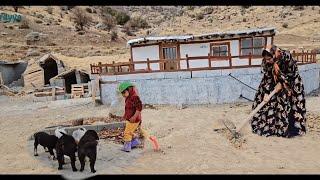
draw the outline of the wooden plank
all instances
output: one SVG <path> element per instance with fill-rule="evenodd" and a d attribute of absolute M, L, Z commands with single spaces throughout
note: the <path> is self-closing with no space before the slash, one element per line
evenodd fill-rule
<path fill-rule="evenodd" d="M 0 72 L 0 85 L 4 84 L 4 82 L 2 76 L 2 72 Z"/>
<path fill-rule="evenodd" d="M 35 95 L 33 96 L 39 97 L 48 96 L 52 96 L 52 92 L 38 92 L 33 94 Z M 59 95 L 63 95 L 66 93 L 62 92 L 64 93 L 57 92 L 54 94 Z"/>
<path fill-rule="evenodd" d="M 54 86 L 52 89 L 52 100 L 55 101 L 56 99 L 56 88 Z"/>

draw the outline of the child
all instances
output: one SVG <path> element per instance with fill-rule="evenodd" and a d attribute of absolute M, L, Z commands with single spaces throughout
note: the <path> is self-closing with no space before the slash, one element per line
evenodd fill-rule
<path fill-rule="evenodd" d="M 124 82 L 119 85 L 118 89 L 119 91 L 125 99 L 125 111 L 124 118 L 126 121 L 123 141 L 124 139 L 124 146 L 122 150 L 122 151 L 129 152 L 131 151 L 131 148 L 133 148 L 137 146 L 141 143 L 137 137 L 134 137 L 134 133 L 141 124 L 141 119 L 142 103 L 139 97 L 133 84 L 129 82 Z"/>

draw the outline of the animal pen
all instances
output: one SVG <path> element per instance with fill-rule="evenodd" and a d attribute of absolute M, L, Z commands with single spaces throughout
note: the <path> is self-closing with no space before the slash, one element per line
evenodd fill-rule
<path fill-rule="evenodd" d="M 65 95 L 70 94 L 72 98 L 75 97 L 84 97 L 85 95 L 89 96 L 91 88 L 90 85 L 90 78 L 89 74 L 84 70 L 73 68 L 68 67 L 64 65 L 63 61 L 57 58 L 49 53 L 29 65 L 23 75 L 24 79 L 24 86 L 29 89 L 35 89 L 35 96 L 39 97 L 46 96 L 52 96 L 52 99 L 56 100 L 56 96 L 63 95 L 65 99 Z M 78 88 L 83 89 L 83 91 L 77 92 L 72 90 Z"/>

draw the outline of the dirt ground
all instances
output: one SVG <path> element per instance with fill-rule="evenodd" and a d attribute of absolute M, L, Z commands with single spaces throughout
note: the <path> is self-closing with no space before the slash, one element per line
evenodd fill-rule
<path fill-rule="evenodd" d="M 143 109 L 143 126 L 153 135 L 157 136 L 162 152 L 153 152 L 151 144 L 147 142 L 144 149 L 136 149 L 129 153 L 120 151 L 121 146 L 106 140 L 101 139 L 98 148 L 98 155 L 96 165 L 97 174 L 151 174 L 161 174 L 165 173 L 176 174 L 200 173 L 211 174 L 226 174 L 243 173 L 247 174 L 266 173 L 298 173 L 315 174 L 320 172 L 320 145 L 319 140 L 320 132 L 309 130 L 306 136 L 290 139 L 274 137 L 265 138 L 250 133 L 249 126 L 245 137 L 246 141 L 241 148 L 235 148 L 227 139 L 225 135 L 213 130 L 223 128 L 219 121 L 224 118 L 228 118 L 237 124 L 249 114 L 251 103 L 192 106 L 179 110 L 175 107 L 167 106 L 162 106 L 155 109 Z M 91 176 L 88 162 L 83 173 L 71 171 L 70 163 L 67 162 L 62 171 L 57 171 L 58 163 L 48 159 L 48 154 L 43 152 L 43 148 L 39 147 L 39 156 L 34 158 L 32 142 L 27 140 L 34 132 L 55 124 L 82 117 L 104 116 L 108 114 L 109 110 L 108 106 L 96 106 L 92 103 L 90 98 L 69 100 L 63 100 L 43 102 L 35 102 L 29 97 L 16 98 L 0 96 L 0 153 L 2 157 L 0 165 L 0 172 L 4 174 L 62 174 L 69 178 L 77 179 Z M 320 115 L 320 97 L 319 96 L 307 97 L 307 112 Z M 78 160 L 76 166 L 80 168 Z M 315 122 L 320 123 L 319 119 Z"/>

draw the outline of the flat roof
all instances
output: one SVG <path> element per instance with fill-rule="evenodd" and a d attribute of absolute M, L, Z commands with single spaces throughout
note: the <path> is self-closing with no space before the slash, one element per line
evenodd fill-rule
<path fill-rule="evenodd" d="M 168 36 L 160 36 L 146 37 L 133 39 L 128 41 L 127 44 L 129 46 L 140 44 L 144 44 L 162 41 L 179 41 L 200 40 L 204 38 L 209 39 L 220 39 L 222 38 L 227 39 L 236 36 L 244 36 L 257 34 L 257 33 L 262 35 L 268 33 L 272 34 L 273 36 L 276 32 L 276 28 L 272 27 L 268 27 L 270 28 L 261 28 L 249 29 L 234 31 L 216 32 L 203 34 L 197 35 L 188 35 Z"/>

